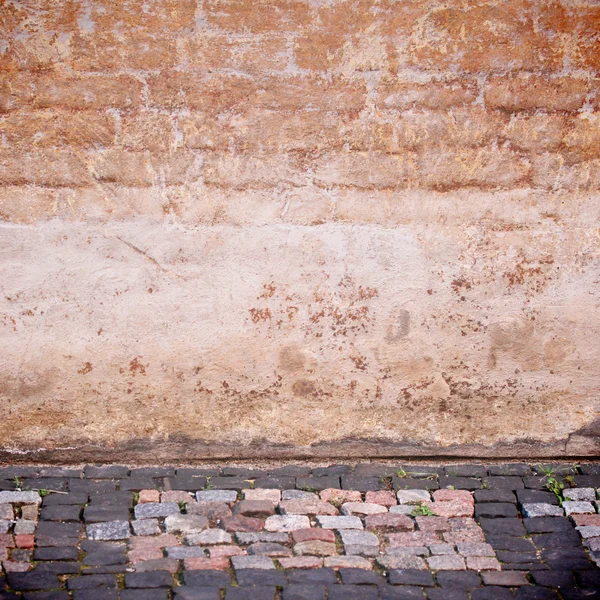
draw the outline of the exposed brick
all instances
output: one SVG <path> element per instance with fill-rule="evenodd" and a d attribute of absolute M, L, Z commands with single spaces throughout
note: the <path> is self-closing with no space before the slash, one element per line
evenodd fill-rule
<path fill-rule="evenodd" d="M 415 157 L 409 153 L 395 156 L 368 153 L 340 153 L 326 156 L 319 161 L 315 169 L 315 181 L 319 184 L 324 186 L 341 185 L 367 189 L 376 188 L 408 188 L 417 176 L 416 172 Z"/>
<path fill-rule="evenodd" d="M 176 153 L 152 154 L 145 152 L 132 152 L 121 150 L 111 150 L 106 152 L 94 154 L 91 158 L 91 168 L 97 181 L 118 183 L 125 186 L 140 187 L 146 187 L 161 183 L 169 185 L 176 185 L 198 180 L 201 174 L 201 168 L 194 154 L 182 151 Z"/>
<path fill-rule="evenodd" d="M 255 2 L 237 2 L 233 0 L 207 0 L 202 4 L 208 23 L 230 31 L 260 33 L 272 31 L 293 31 L 306 24 L 309 18 L 308 3 L 301 0 L 259 0 Z"/>
<path fill-rule="evenodd" d="M 548 189 L 581 190 L 600 190 L 600 160 L 592 160 L 570 165 L 563 155 L 556 153 L 538 156 L 534 158 L 532 168 L 532 180 L 535 186 Z"/>
<path fill-rule="evenodd" d="M 492 77 L 488 82 L 485 89 L 485 102 L 490 107 L 512 111 L 534 111 L 540 109 L 545 109 L 551 111 L 574 111 L 582 107 L 588 91 L 588 85 L 585 80 L 569 77 L 561 77 L 553 78 L 530 74 L 521 74 L 511 77 Z"/>
<path fill-rule="evenodd" d="M 156 71 L 175 65 L 177 58 L 177 43 L 175 38 L 159 34 L 151 34 L 141 31 L 129 31 L 124 34 L 110 31 L 77 33 L 72 37 L 70 63 L 75 71 L 96 71 L 100 72 L 113 71 L 119 71 L 125 68 L 133 70 L 147 70 Z"/>
<path fill-rule="evenodd" d="M 150 113 L 143 113 L 133 116 L 124 116 L 121 120 L 121 132 L 120 145 L 129 150 L 140 151 L 161 152 L 167 152 L 174 146 L 174 125 L 172 120 L 169 116 L 165 115 Z"/>
<path fill-rule="evenodd" d="M 528 160 L 516 154 L 503 149 L 482 148 L 477 150 L 463 150 L 453 151 L 447 150 L 427 151 L 419 156 L 420 177 L 423 184 L 427 187 L 446 189 L 475 186 L 488 187 L 513 187 L 524 181 L 531 169 Z"/>
<path fill-rule="evenodd" d="M 241 38 L 219 33 L 203 33 L 187 37 L 180 40 L 182 59 L 190 68 L 204 72 L 227 69 L 233 69 L 238 72 L 267 75 L 284 71 L 288 65 L 287 48 L 287 41 L 284 35 L 248 35 Z"/>
<path fill-rule="evenodd" d="M 525 0 L 500 5 L 488 4 L 445 7 L 429 13 L 420 25 L 419 35 L 414 37 L 408 49 L 410 63 L 419 67 L 440 70 L 461 70 L 471 73 L 484 71 L 529 70 L 561 70 L 563 62 L 563 48 L 558 37 L 545 35 L 535 24 L 536 18 L 535 3 Z"/>
<path fill-rule="evenodd" d="M 73 113 L 62 110 L 46 110 L 32 111 L 26 109 L 10 113 L 0 124 L 0 133 L 10 147 L 28 149 L 61 146 L 94 147 L 111 145 L 114 141 L 116 129 L 115 120 L 111 115 L 89 111 L 85 111 Z"/>
<path fill-rule="evenodd" d="M 381 107 L 408 110 L 414 108 L 440 110 L 445 110 L 473 103 L 479 94 L 476 80 L 466 79 L 446 81 L 434 81 L 420 84 L 401 81 L 389 81 L 382 85 L 378 91 L 378 103 Z"/>
<path fill-rule="evenodd" d="M 91 179 L 81 156 L 69 150 L 51 150 L 22 153 L 10 152 L 6 151 L 0 152 L 0 183 L 12 185 L 34 184 L 61 187 L 59 186 L 78 187 L 91 184 Z"/>

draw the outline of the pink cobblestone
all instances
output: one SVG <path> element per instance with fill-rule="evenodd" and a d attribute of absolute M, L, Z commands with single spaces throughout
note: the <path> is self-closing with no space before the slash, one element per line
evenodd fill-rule
<path fill-rule="evenodd" d="M 142 503 L 159 502 L 160 500 L 160 493 L 156 490 L 152 490 L 149 489 L 145 490 L 141 490 L 139 493 L 139 499 L 138 501 L 141 505 Z"/>
<path fill-rule="evenodd" d="M 161 502 L 183 502 L 188 503 L 195 502 L 191 494 L 187 492 L 183 491 L 166 491 L 161 494 Z"/>
<path fill-rule="evenodd" d="M 340 504 L 348 502 L 362 502 L 362 496 L 360 492 L 356 491 L 344 490 L 329 488 L 320 492 L 320 498 L 325 501 Z"/>
<path fill-rule="evenodd" d="M 192 557 L 190 558 L 184 559 L 184 568 L 190 570 L 227 570 L 230 565 L 230 559 L 225 557 L 213 558 Z"/>
<path fill-rule="evenodd" d="M 280 564 L 285 569 L 307 569 L 318 568 L 322 567 L 323 563 L 323 559 L 321 558 L 309 556 L 302 556 L 304 557 L 282 558 L 278 559 Z"/>
<path fill-rule="evenodd" d="M 366 494 L 366 502 L 368 503 L 379 504 L 388 507 L 393 506 L 397 504 L 397 500 L 396 495 L 393 491 L 367 491 Z"/>
<path fill-rule="evenodd" d="M 395 533 L 389 534 L 386 536 L 391 547 L 400 547 L 405 546 L 409 547 L 422 546 L 439 543 L 441 540 L 440 536 L 435 532 L 413 531 L 415 532 Z"/>

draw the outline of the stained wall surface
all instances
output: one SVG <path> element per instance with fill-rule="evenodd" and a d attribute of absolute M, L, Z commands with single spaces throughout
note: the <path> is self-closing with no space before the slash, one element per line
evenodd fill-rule
<path fill-rule="evenodd" d="M 0 0 L 0 444 L 3 457 L 68 460 L 86 457 L 143 460 L 292 456 L 587 456 L 599 453 L 600 315 L 600 4 L 593 0 L 268 0 Z"/>

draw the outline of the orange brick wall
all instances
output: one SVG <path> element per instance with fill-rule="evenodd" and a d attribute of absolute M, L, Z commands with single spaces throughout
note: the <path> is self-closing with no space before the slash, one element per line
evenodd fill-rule
<path fill-rule="evenodd" d="M 592 0 L 429 0 L 0 0 L 0 231 L 5 251 L 0 250 L 5 280 L 0 315 L 5 356 L 1 378 L 7 438 L 16 448 L 87 448 L 91 442 L 118 448 L 154 440 L 156 449 L 176 435 L 192 444 L 229 444 L 243 455 L 256 442 L 312 454 L 316 443 L 349 451 L 355 440 L 392 452 L 507 454 L 520 442 L 529 454 L 578 454 L 596 452 L 598 357 L 600 154 L 600 5 Z M 345 320 L 354 323 L 339 340 L 333 332 Z M 140 412 L 151 416 L 146 426 L 130 421 Z M 245 406 L 236 427 L 227 419 Z M 188 418 L 169 420 L 181 410 Z"/>

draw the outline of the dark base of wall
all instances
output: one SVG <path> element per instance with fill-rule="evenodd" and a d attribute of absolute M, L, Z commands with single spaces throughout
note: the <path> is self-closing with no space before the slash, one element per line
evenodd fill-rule
<path fill-rule="evenodd" d="M 104 463 L 159 464 L 193 464 L 218 460 L 284 460 L 393 459 L 398 458 L 419 460 L 462 459 L 522 459 L 553 458 L 557 459 L 600 458 L 600 437 L 587 435 L 573 435 L 566 439 L 547 443 L 526 439 L 516 443 L 500 443 L 493 446 L 478 445 L 432 446 L 415 443 L 392 443 L 388 441 L 352 439 L 312 445 L 305 447 L 277 445 L 263 441 L 257 441 L 249 445 L 239 445 L 208 443 L 179 436 L 164 440 L 136 439 L 114 446 L 96 445 L 85 441 L 63 448 L 0 448 L 0 461 L 12 464 L 20 463 L 77 464 L 87 462 Z"/>

